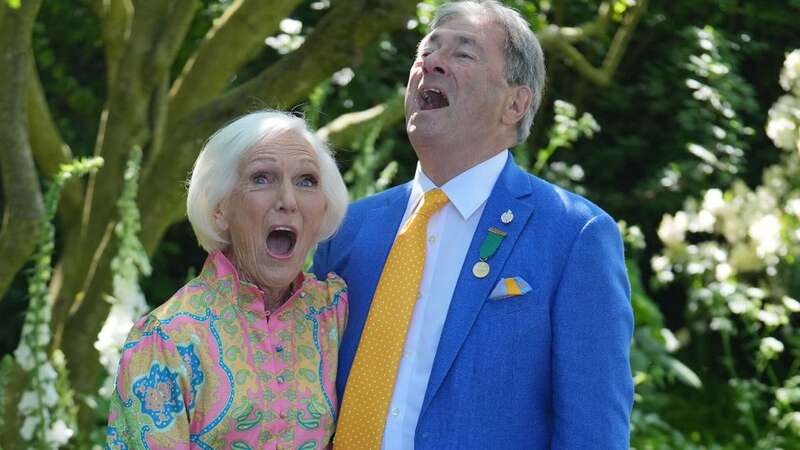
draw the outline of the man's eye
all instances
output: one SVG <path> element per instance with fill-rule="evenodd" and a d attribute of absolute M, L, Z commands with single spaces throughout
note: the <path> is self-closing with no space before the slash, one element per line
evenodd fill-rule
<path fill-rule="evenodd" d="M 474 58 L 471 54 L 460 52 L 458 53 L 456 53 L 456 57 L 460 58 L 465 59 L 473 60 Z"/>
<path fill-rule="evenodd" d="M 318 181 L 316 177 L 312 175 L 306 175 L 301 177 L 298 181 L 298 186 L 306 188 L 312 188 L 317 186 L 318 185 Z"/>

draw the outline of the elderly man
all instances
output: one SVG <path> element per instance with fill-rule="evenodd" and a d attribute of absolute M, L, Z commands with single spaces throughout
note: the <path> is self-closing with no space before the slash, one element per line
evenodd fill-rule
<path fill-rule="evenodd" d="M 614 220 L 594 204 L 520 170 L 507 148 L 525 140 L 543 94 L 544 66 L 541 48 L 525 20 L 516 12 L 496 2 L 458 2 L 441 6 L 411 68 L 405 98 L 407 133 L 420 162 L 413 181 L 352 204 L 340 233 L 317 249 L 314 266 L 320 276 L 332 271 L 341 275 L 349 285 L 351 313 L 340 352 L 337 386 L 342 402 L 334 443 L 336 449 L 627 449 L 633 390 L 628 358 L 632 329 L 632 315 L 621 240 Z"/>

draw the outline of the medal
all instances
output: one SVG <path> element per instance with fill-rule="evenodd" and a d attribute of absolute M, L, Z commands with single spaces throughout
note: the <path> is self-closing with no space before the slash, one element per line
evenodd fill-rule
<path fill-rule="evenodd" d="M 479 251 L 479 260 L 474 264 L 472 269 L 473 275 L 477 278 L 483 278 L 487 276 L 491 269 L 487 261 L 487 260 L 493 256 L 499 247 L 502 241 L 507 235 L 507 233 L 494 227 L 491 227 L 484 238 Z"/>
<path fill-rule="evenodd" d="M 472 271 L 474 276 L 478 278 L 483 278 L 487 276 L 490 272 L 490 268 L 489 264 L 482 260 L 480 260 L 473 265 Z"/>

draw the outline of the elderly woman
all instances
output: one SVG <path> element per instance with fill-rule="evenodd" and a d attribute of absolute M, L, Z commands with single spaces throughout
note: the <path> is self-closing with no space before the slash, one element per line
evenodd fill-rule
<path fill-rule="evenodd" d="M 196 161 L 188 188 L 187 213 L 200 245 L 209 253 L 200 275 L 181 288 L 174 296 L 135 325 L 123 349 L 109 420 L 107 443 L 110 448 L 183 449 L 264 449 L 269 448 L 318 449 L 327 446 L 333 433 L 337 400 L 334 386 L 339 342 L 347 317 L 346 284 L 333 273 L 323 281 L 301 270 L 308 252 L 319 241 L 330 237 L 341 223 L 347 206 L 347 191 L 330 152 L 301 119 L 282 112 L 264 111 L 245 115 L 213 134 Z"/>

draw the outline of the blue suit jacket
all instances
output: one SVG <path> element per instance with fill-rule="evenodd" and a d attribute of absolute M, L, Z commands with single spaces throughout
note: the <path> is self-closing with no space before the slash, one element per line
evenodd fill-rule
<path fill-rule="evenodd" d="M 488 200 L 462 267 L 439 343 L 415 435 L 415 449 L 627 449 L 633 393 L 629 356 L 633 320 L 622 244 L 616 224 L 609 215 L 585 199 L 524 172 L 509 158 Z M 314 270 L 319 277 L 331 271 L 340 274 L 349 285 L 350 314 L 340 350 L 337 389 L 341 398 L 379 277 L 406 208 L 411 184 L 404 184 L 352 204 L 338 235 L 320 245 L 314 257 Z M 491 273 L 481 280 L 471 273 L 483 237 L 490 226 L 509 232 L 491 260 Z M 502 277 L 522 276 L 533 289 L 526 295 L 491 301 L 488 294 Z M 514 221 L 504 225 L 499 218 L 505 210 L 513 211 Z"/>

